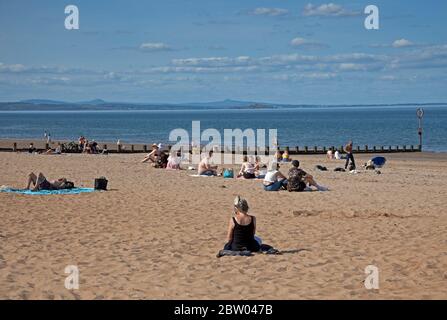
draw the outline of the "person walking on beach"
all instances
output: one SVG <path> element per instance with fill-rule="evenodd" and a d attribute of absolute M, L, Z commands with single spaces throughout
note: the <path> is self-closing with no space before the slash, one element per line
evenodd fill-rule
<path fill-rule="evenodd" d="M 347 145 L 345 147 L 345 151 L 347 154 L 345 168 L 345 170 L 348 169 L 349 163 L 351 161 L 350 171 L 351 169 L 351 171 L 356 169 L 355 160 L 354 161 L 353 150 L 353 142 L 351 141 L 349 141 Z"/>

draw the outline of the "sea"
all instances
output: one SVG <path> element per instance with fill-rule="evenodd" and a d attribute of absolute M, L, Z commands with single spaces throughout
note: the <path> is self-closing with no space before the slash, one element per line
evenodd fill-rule
<path fill-rule="evenodd" d="M 192 137 L 192 121 L 200 121 L 201 132 L 207 129 L 217 129 L 224 138 L 224 129 L 266 129 L 276 129 L 280 146 L 300 147 L 309 146 L 340 146 L 351 140 L 357 145 L 382 146 L 419 146 L 419 137 L 418 133 L 419 121 L 415 106 L 382 106 L 378 107 L 350 106 L 344 107 L 287 108 L 263 109 L 236 109 L 232 108 L 222 109 L 202 108 L 198 110 L 180 108 L 167 110 L 75 111 L 0 111 L 0 139 L 44 139 L 44 132 L 50 133 L 53 140 L 70 140 L 77 141 L 79 136 L 84 136 L 88 139 L 103 142 L 114 142 L 119 139 L 122 143 L 142 143 L 146 144 L 159 143 L 172 144 L 176 141 L 169 141 L 170 132 L 175 129 L 185 129 Z M 424 116 L 421 122 L 423 130 L 423 151 L 447 152 L 447 106 L 424 106 Z M 200 143 L 206 144 L 207 140 Z"/>

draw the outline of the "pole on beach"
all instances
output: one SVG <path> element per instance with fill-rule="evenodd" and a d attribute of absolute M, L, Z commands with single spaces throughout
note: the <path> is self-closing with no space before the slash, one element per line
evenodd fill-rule
<path fill-rule="evenodd" d="M 419 148 L 421 152 L 422 150 L 422 135 L 423 131 L 422 126 L 422 120 L 424 115 L 424 111 L 423 108 L 418 108 L 416 111 L 416 112 L 418 119 L 419 125 L 418 129 L 419 141 Z"/>

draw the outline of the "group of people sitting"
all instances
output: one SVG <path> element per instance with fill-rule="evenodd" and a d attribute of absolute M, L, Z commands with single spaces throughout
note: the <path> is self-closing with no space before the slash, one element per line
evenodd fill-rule
<path fill-rule="evenodd" d="M 78 141 L 79 151 L 80 149 L 82 153 L 94 154 L 98 154 L 99 152 L 98 143 L 94 140 L 89 141 L 83 136 L 81 136 Z M 102 152 L 105 153 L 107 152 Z"/>
<path fill-rule="evenodd" d="M 181 162 L 182 156 L 181 151 L 172 152 L 168 155 L 162 148 L 162 144 L 153 144 L 151 152 L 146 155 L 141 162 L 144 163 L 148 162 L 152 163 L 155 168 L 160 168 L 172 170 L 181 170 Z"/>
<path fill-rule="evenodd" d="M 35 147 L 34 143 L 31 142 L 28 148 L 28 153 L 32 154 L 35 153 L 51 155 L 57 155 L 62 154 L 63 150 L 63 145 L 60 143 L 57 144 L 56 148 L 54 148 L 54 149 L 50 147 L 46 150 L 44 151 L 40 151 Z"/>
<path fill-rule="evenodd" d="M 268 170 L 263 182 L 265 192 L 266 191 L 274 191 L 287 190 L 290 192 L 301 192 L 306 190 L 311 190 L 311 187 L 315 187 L 319 191 L 328 191 L 328 188 L 320 185 L 314 180 L 313 176 L 300 169 L 300 162 L 297 160 L 292 160 L 292 166 L 288 172 L 288 178 L 280 171 L 279 172 L 280 166 L 278 162 L 270 162 Z"/>
<path fill-rule="evenodd" d="M 290 192 L 301 192 L 307 190 L 312 190 L 312 186 L 319 191 L 328 191 L 328 188 L 320 185 L 315 181 L 314 177 L 300 168 L 300 162 L 297 160 L 290 161 L 292 166 L 288 172 L 287 176 L 280 171 L 280 166 L 276 154 L 273 160 L 269 162 L 268 167 L 262 163 L 259 156 L 256 157 L 244 155 L 241 167 L 236 177 L 243 179 L 263 179 L 263 187 L 265 191 L 274 191 L 287 190 Z M 175 152 L 171 152 L 169 156 L 157 144 L 153 144 L 151 152 L 141 161 L 142 163 L 149 162 L 153 163 L 153 167 L 171 169 L 181 169 L 180 164 L 181 164 L 182 156 L 180 151 Z M 206 156 L 202 158 L 197 167 L 198 175 L 209 176 L 218 176 L 225 175 L 225 170 L 218 171 L 218 166 L 213 163 L 214 150 L 210 150 Z"/>
<path fill-rule="evenodd" d="M 291 162 L 292 160 L 289 153 L 289 148 L 287 147 L 285 147 L 284 151 L 281 152 L 279 149 L 275 152 L 275 158 L 277 162 Z"/>

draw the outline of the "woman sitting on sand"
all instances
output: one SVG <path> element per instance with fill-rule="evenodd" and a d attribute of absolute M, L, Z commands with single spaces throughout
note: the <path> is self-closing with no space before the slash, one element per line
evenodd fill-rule
<path fill-rule="evenodd" d="M 280 161 L 285 162 L 290 162 L 291 160 L 289 153 L 289 149 L 290 148 L 286 147 L 282 155 L 282 160 Z"/>
<path fill-rule="evenodd" d="M 159 148 L 157 144 L 152 144 L 152 151 L 148 154 L 145 157 L 141 162 L 142 163 L 146 163 L 144 162 L 150 161 L 154 163 L 156 163 L 159 156 Z"/>
<path fill-rule="evenodd" d="M 243 158 L 243 162 L 241 168 L 239 172 L 238 177 L 242 177 L 245 179 L 255 179 L 256 177 L 256 169 L 255 164 L 251 161 L 252 159 L 249 160 L 248 156 L 245 155 Z"/>
<path fill-rule="evenodd" d="M 260 251 L 261 246 L 262 245 L 255 240 L 256 228 L 256 217 L 248 215 L 249 206 L 247 201 L 239 196 L 236 196 L 234 203 L 234 216 L 230 219 L 227 236 L 227 242 L 223 250 L 240 251 L 248 250 L 246 251 L 256 252 Z"/>
<path fill-rule="evenodd" d="M 180 170 L 181 158 L 182 156 L 181 151 L 176 151 L 178 152 L 171 152 L 171 153 L 167 160 L 168 160 L 167 164 L 166 169 L 171 170 Z"/>
<path fill-rule="evenodd" d="M 278 191 L 281 189 L 286 189 L 287 187 L 287 183 L 288 183 L 287 179 L 279 170 L 279 165 L 276 161 L 271 161 L 269 164 L 267 173 L 266 174 L 263 183 L 265 192 L 266 191 Z"/>
<path fill-rule="evenodd" d="M 26 189 L 30 189 L 31 188 L 31 184 L 33 184 L 33 189 L 31 189 L 32 191 L 49 190 L 53 190 L 70 189 L 74 188 L 74 183 L 70 181 L 69 181 L 65 178 L 61 178 L 57 180 L 49 181 L 45 177 L 41 172 L 37 177 L 34 173 L 30 173 L 28 176 L 28 180 Z"/>

